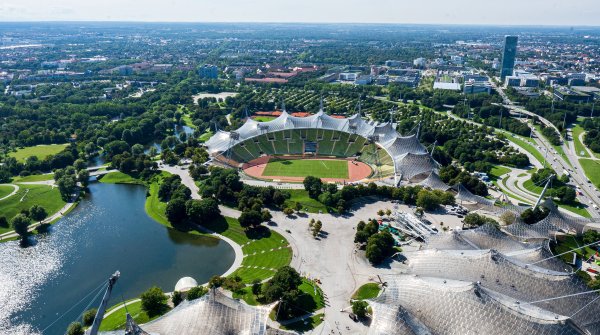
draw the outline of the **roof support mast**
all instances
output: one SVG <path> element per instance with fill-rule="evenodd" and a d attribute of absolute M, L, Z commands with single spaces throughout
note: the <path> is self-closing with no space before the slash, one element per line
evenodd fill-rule
<path fill-rule="evenodd" d="M 86 333 L 88 335 L 97 335 L 100 325 L 104 317 L 104 314 L 113 288 L 116 282 L 120 276 L 120 272 L 116 271 L 108 280 L 108 285 L 105 292 L 104 296 L 101 302 L 96 314 L 92 325 Z"/>

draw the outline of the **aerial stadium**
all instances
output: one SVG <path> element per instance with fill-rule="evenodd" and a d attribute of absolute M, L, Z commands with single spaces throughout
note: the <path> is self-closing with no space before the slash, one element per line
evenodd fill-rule
<path fill-rule="evenodd" d="M 308 175 L 319 177 L 328 182 L 355 182 L 375 180 L 381 180 L 398 185 L 402 182 L 411 183 L 418 183 L 425 180 L 437 171 L 438 164 L 433 160 L 429 152 L 418 140 L 418 126 L 412 135 L 403 136 L 396 131 L 393 123 L 376 123 L 364 120 L 359 113 L 347 118 L 338 118 L 326 115 L 321 107 L 318 113 L 305 117 L 298 117 L 288 114 L 284 109 L 280 116 L 271 121 L 261 122 L 248 118 L 242 127 L 234 131 L 218 131 L 205 143 L 214 162 L 241 169 L 248 176 L 259 179 L 294 182 L 301 181 Z"/>

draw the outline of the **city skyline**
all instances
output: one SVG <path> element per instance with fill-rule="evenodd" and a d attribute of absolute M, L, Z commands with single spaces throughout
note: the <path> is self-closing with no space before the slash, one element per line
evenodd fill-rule
<path fill-rule="evenodd" d="M 47 3 L 36 0 L 27 0 L 19 1 L 9 0 L 0 5 L 0 21 L 123 21 L 166 22 L 265 22 L 296 23 L 369 23 L 499 25 L 598 26 L 597 18 L 600 10 L 593 0 L 585 0 L 572 4 L 556 1 L 533 0 L 524 3 L 514 0 L 505 1 L 501 7 L 490 10 L 489 4 L 468 0 L 458 0 L 451 3 L 437 0 L 426 0 L 418 3 L 403 1 L 380 0 L 366 3 L 355 0 L 346 1 L 334 0 L 324 2 L 312 0 L 305 1 L 301 6 L 291 3 L 272 0 L 260 0 L 249 3 L 239 0 L 225 0 L 217 3 L 205 1 L 173 0 L 168 3 L 155 0 L 144 1 L 136 0 L 123 1 L 107 0 L 100 3 L 84 3 L 72 0 L 60 0 Z"/>

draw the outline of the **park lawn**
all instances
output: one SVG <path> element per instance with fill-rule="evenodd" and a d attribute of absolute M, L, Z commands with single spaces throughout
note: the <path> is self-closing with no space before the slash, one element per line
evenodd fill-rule
<path fill-rule="evenodd" d="M 98 180 L 103 183 L 116 184 L 143 184 L 143 182 L 139 179 L 138 179 L 126 174 L 119 171 L 115 171 L 101 176 L 102 177 Z"/>
<path fill-rule="evenodd" d="M 302 204 L 304 210 L 310 213 L 317 213 L 320 211 L 323 213 L 327 213 L 329 209 L 325 205 L 319 202 L 318 200 L 310 198 L 307 191 L 302 189 L 294 189 L 286 191 L 292 196 L 284 202 L 284 206 L 294 208 L 295 203 L 298 202 Z"/>
<path fill-rule="evenodd" d="M 598 161 L 589 159 L 580 159 L 579 161 L 587 177 L 596 187 L 600 187 L 600 164 Z"/>
<path fill-rule="evenodd" d="M 213 134 L 213 132 L 209 130 L 208 130 L 202 134 L 198 139 L 200 143 L 206 142 Z"/>
<path fill-rule="evenodd" d="M 586 149 L 584 145 L 580 140 L 579 137 L 584 131 L 584 129 L 579 125 L 574 125 L 576 126 L 572 128 L 572 134 L 576 155 L 580 157 L 585 157 L 583 158 L 589 157 L 588 151 Z"/>
<path fill-rule="evenodd" d="M 575 237 L 571 235 L 564 235 L 562 236 L 556 236 L 558 243 L 553 249 L 554 254 L 559 254 L 567 252 L 585 245 L 581 237 Z M 594 249 L 589 247 L 587 247 L 572 251 L 582 257 L 589 258 L 597 252 Z M 568 253 L 560 257 L 565 261 L 570 263 L 572 260 L 572 254 Z"/>
<path fill-rule="evenodd" d="M 348 162 L 344 160 L 322 160 L 316 159 L 312 160 L 301 160 L 277 160 L 269 161 L 263 172 L 263 176 L 279 176 L 300 177 L 313 176 L 321 178 L 348 178 Z"/>
<path fill-rule="evenodd" d="M 184 125 L 185 125 L 195 130 L 196 129 L 197 129 L 196 125 L 194 125 L 191 118 L 189 114 L 184 114 L 182 115 L 182 119 L 184 123 Z"/>
<path fill-rule="evenodd" d="M 14 177 L 13 179 L 13 183 L 33 182 L 54 180 L 54 176 L 53 173 L 47 173 L 49 174 L 44 174 L 32 175 L 21 177 Z"/>
<path fill-rule="evenodd" d="M 9 156 L 17 159 L 18 161 L 23 162 L 30 156 L 35 156 L 42 160 L 50 155 L 54 155 L 64 150 L 69 144 L 52 144 L 50 145 L 41 145 L 21 148 L 14 152 L 9 153 Z"/>
<path fill-rule="evenodd" d="M 172 227 L 166 216 L 166 209 L 167 203 L 160 200 L 158 196 L 159 185 L 160 185 L 158 181 L 154 181 L 149 185 L 148 192 L 149 194 L 146 199 L 145 204 L 145 210 L 149 217 L 150 217 L 157 222 L 168 227 Z"/>
<path fill-rule="evenodd" d="M 528 141 L 524 140 L 524 138 L 512 134 L 512 133 L 503 132 L 501 133 L 505 134 L 507 139 L 525 150 L 533 156 L 543 165 L 545 160 L 543 155 Z"/>
<path fill-rule="evenodd" d="M 381 290 L 379 284 L 375 283 L 368 283 L 363 285 L 353 294 L 352 299 L 359 300 L 371 299 L 376 298 Z"/>
<path fill-rule="evenodd" d="M 251 286 L 248 286 L 243 289 L 237 292 L 233 292 L 232 296 L 233 296 L 234 299 L 241 299 L 249 305 L 252 306 L 257 306 L 261 304 L 257 301 L 257 297 L 253 294 Z"/>
<path fill-rule="evenodd" d="M 242 262 L 242 266 L 233 273 L 232 276 L 236 275 L 241 277 L 244 283 L 250 284 L 256 279 L 263 280 L 272 277 L 277 269 L 290 263 L 292 256 L 292 252 L 286 239 L 278 233 L 264 226 L 246 231 L 239 223 L 237 219 L 226 217 L 221 217 L 210 222 L 203 223 L 203 226 L 224 236 L 229 238 L 242 247 L 244 258 Z M 274 250 L 270 250 L 281 247 L 285 248 Z"/>
<path fill-rule="evenodd" d="M 276 119 L 276 117 L 268 116 L 256 116 L 252 117 L 255 121 L 262 122 L 267 122 Z"/>
<path fill-rule="evenodd" d="M 324 318 L 324 314 L 320 313 L 312 316 L 303 320 L 298 321 L 285 325 L 281 326 L 282 329 L 287 330 L 291 330 L 296 331 L 302 333 L 309 331 L 317 327 L 322 323 Z"/>
<path fill-rule="evenodd" d="M 46 185 L 19 185 L 20 187 L 19 191 L 14 195 L 4 200 L 0 201 L 0 216 L 4 216 L 9 220 L 19 213 L 23 210 L 28 209 L 37 204 L 45 209 L 49 217 L 59 211 L 66 203 L 66 202 L 62 200 L 59 190 Z M 12 228 L 0 228 L 0 234 L 12 230 Z"/>
<path fill-rule="evenodd" d="M 119 309 L 119 310 L 104 318 L 102 322 L 99 331 L 110 331 L 117 330 L 125 328 L 126 316 L 126 309 L 124 308 Z M 151 321 L 159 317 L 164 314 L 149 317 L 146 312 L 142 310 L 141 305 L 141 301 L 138 301 L 131 304 L 127 305 L 127 310 L 136 322 L 138 324 L 143 324 Z M 110 309 L 112 309 L 122 305 L 123 304 L 119 304 Z M 169 311 L 168 308 L 165 313 Z"/>
<path fill-rule="evenodd" d="M 14 191 L 14 187 L 9 185 L 0 185 L 0 199 L 3 198 L 8 195 Z"/>
<path fill-rule="evenodd" d="M 575 203 L 571 204 L 564 203 L 555 199 L 554 201 L 558 206 L 571 212 L 575 213 L 584 217 L 590 218 L 591 217 L 590 213 L 586 209 L 587 206 L 577 201 Z M 528 191 L 539 195 L 543 190 L 543 186 L 535 185 L 531 179 L 529 179 L 523 183 L 523 187 Z"/>
<path fill-rule="evenodd" d="M 502 175 L 509 173 L 512 171 L 510 168 L 503 166 L 499 165 L 495 165 L 491 170 L 489 175 L 492 180 L 495 181 L 499 179 Z"/>

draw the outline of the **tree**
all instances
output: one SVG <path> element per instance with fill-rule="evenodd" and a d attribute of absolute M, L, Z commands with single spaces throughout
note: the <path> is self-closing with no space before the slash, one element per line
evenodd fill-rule
<path fill-rule="evenodd" d="M 477 213 L 470 213 L 465 216 L 464 221 L 463 221 L 466 226 L 475 227 L 481 226 L 487 223 L 490 223 L 494 225 L 498 225 L 498 223 L 493 219 Z"/>
<path fill-rule="evenodd" d="M 387 218 L 391 217 L 392 212 L 389 208 L 385 210 L 385 215 L 389 217 Z"/>
<path fill-rule="evenodd" d="M 27 236 L 28 232 L 28 227 L 31 223 L 31 222 L 30 218 L 23 214 L 17 214 L 11 221 L 11 225 L 15 231 L 21 238 L 22 239 Z"/>
<path fill-rule="evenodd" d="M 301 203 L 299 202 L 295 202 L 295 209 L 297 213 L 301 213 L 299 212 L 301 211 L 303 207 Z"/>
<path fill-rule="evenodd" d="M 87 327 L 91 326 L 95 318 L 97 311 L 97 309 L 93 308 L 89 310 L 88 310 L 84 313 L 82 317 L 83 325 L 85 325 Z"/>
<path fill-rule="evenodd" d="M 216 288 L 221 287 L 224 283 L 226 278 L 218 276 L 214 276 L 209 279 L 209 285 L 208 283 L 209 288 Z"/>
<path fill-rule="evenodd" d="M 315 222 L 312 228 L 312 234 L 315 238 L 318 236 L 322 229 L 322 222 L 319 220 Z"/>
<path fill-rule="evenodd" d="M 384 213 L 384 210 L 380 209 L 377 211 L 377 214 L 378 216 L 383 217 Z"/>
<path fill-rule="evenodd" d="M 361 318 L 363 318 L 366 316 L 369 304 L 365 301 L 359 300 L 356 301 L 352 302 L 352 312 L 356 315 Z"/>
<path fill-rule="evenodd" d="M 186 217 L 186 203 L 184 199 L 179 198 L 175 198 L 170 200 L 167 204 L 165 213 L 169 222 L 173 224 L 181 223 Z"/>
<path fill-rule="evenodd" d="M 181 292 L 177 291 L 175 291 L 172 293 L 171 300 L 172 302 L 175 307 L 179 305 L 183 300 L 183 296 Z"/>
<path fill-rule="evenodd" d="M 252 291 L 254 295 L 258 296 L 261 294 L 262 290 L 262 283 L 259 279 L 255 279 L 252 284 Z"/>
<path fill-rule="evenodd" d="M 583 241 L 585 244 L 589 244 L 600 241 L 600 232 L 599 232 L 592 230 L 588 230 L 583 233 Z"/>
<path fill-rule="evenodd" d="M 8 221 L 5 216 L 0 216 L 0 227 L 6 228 L 10 226 L 9 225 Z"/>
<path fill-rule="evenodd" d="M 75 177 L 72 175 L 64 175 L 57 180 L 57 185 L 59 189 L 59 191 L 63 199 L 63 200 L 68 201 L 70 200 L 71 196 L 75 191 L 77 186 Z"/>
<path fill-rule="evenodd" d="M 66 332 L 65 335 L 84 335 L 84 328 L 81 323 L 77 322 L 72 322 L 68 327 Z"/>
<path fill-rule="evenodd" d="M 77 176 L 77 180 L 83 187 L 87 187 L 89 183 L 89 179 L 90 175 L 88 170 L 86 169 L 81 169 L 80 171 L 79 169 Z"/>
<path fill-rule="evenodd" d="M 366 256 L 369 261 L 373 264 L 378 264 L 380 263 L 393 252 L 394 243 L 394 239 L 390 233 L 386 231 L 382 231 L 382 232 L 375 234 L 368 239 L 367 243 L 366 252 Z"/>
<path fill-rule="evenodd" d="M 208 293 L 208 289 L 206 287 L 202 286 L 198 286 L 191 288 L 187 293 L 187 300 L 194 300 L 199 298 L 203 296 Z"/>
<path fill-rule="evenodd" d="M 164 293 L 159 287 L 154 286 L 149 289 L 141 294 L 141 308 L 151 317 L 161 314 L 166 308 L 168 308 L 167 304 L 168 298 Z"/>
<path fill-rule="evenodd" d="M 188 200 L 185 204 L 186 210 L 186 214 L 189 219 L 196 222 L 209 221 L 215 218 L 220 215 L 220 211 L 216 200 L 212 198 L 205 198 L 201 200 Z"/>
<path fill-rule="evenodd" d="M 305 189 L 308 193 L 310 197 L 314 199 L 318 199 L 318 196 L 321 194 L 323 185 L 321 179 L 313 176 L 308 176 L 304 178 L 303 184 Z"/>
<path fill-rule="evenodd" d="M 272 215 L 268 209 L 264 209 L 261 211 L 262 221 L 264 222 L 268 222 L 272 219 Z"/>
<path fill-rule="evenodd" d="M 507 211 L 500 215 L 500 219 L 505 225 L 509 225 L 513 224 L 516 220 L 516 214 L 510 211 Z"/>
<path fill-rule="evenodd" d="M 47 213 L 45 209 L 42 207 L 38 205 L 33 205 L 29 210 L 29 217 L 35 221 L 39 222 L 43 220 L 47 217 Z"/>
<path fill-rule="evenodd" d="M 246 228 L 251 227 L 255 227 L 261 224 L 263 220 L 263 217 L 261 213 L 255 210 L 250 210 L 248 211 L 243 211 L 238 219 L 239 222 L 242 227 Z"/>
<path fill-rule="evenodd" d="M 433 193 L 429 191 L 425 190 L 422 190 L 418 192 L 417 197 L 417 203 L 416 201 L 417 206 L 421 207 L 425 210 L 434 210 L 439 206 L 441 202 L 439 198 Z"/>
<path fill-rule="evenodd" d="M 291 207 L 287 207 L 283 209 L 283 213 L 288 216 L 292 215 L 294 213 L 294 209 L 290 208 Z"/>
<path fill-rule="evenodd" d="M 266 300 L 270 302 L 276 301 L 282 297 L 285 292 L 289 292 L 297 289 L 302 283 L 302 279 L 297 271 L 293 268 L 289 266 L 284 266 L 277 270 L 275 274 L 265 285 L 264 295 Z"/>

